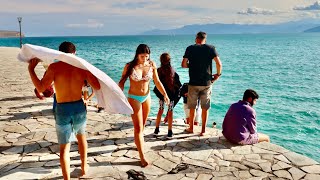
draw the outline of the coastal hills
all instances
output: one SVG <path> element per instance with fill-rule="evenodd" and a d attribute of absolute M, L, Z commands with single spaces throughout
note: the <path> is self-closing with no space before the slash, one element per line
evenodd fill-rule
<path fill-rule="evenodd" d="M 235 24 L 237 23 L 231 24 L 222 23 L 204 24 L 198 24 L 186 25 L 182 27 L 173 29 L 155 29 L 139 33 L 141 35 L 181 35 L 194 34 L 200 31 L 204 31 L 209 34 L 249 34 L 272 33 L 315 33 L 320 32 L 320 20 L 314 19 L 305 19 L 303 20 L 286 22 L 282 23 L 272 24 Z M 19 31 L 0 30 L 0 38 L 16 37 L 20 37 Z M 22 32 L 22 37 L 26 37 L 25 36 Z"/>
<path fill-rule="evenodd" d="M 0 38 L 13 37 L 19 37 L 20 35 L 18 31 L 14 31 L 0 30 Z M 24 37 L 24 34 L 21 35 Z"/>
<path fill-rule="evenodd" d="M 306 32 L 320 32 L 320 26 L 316 27 L 303 31 Z"/>
<path fill-rule="evenodd" d="M 201 24 L 187 25 L 180 28 L 164 30 L 159 29 L 155 29 L 150 31 L 147 31 L 142 34 L 147 35 L 175 35 L 190 34 L 194 34 L 200 31 L 204 31 L 210 34 L 244 34 L 267 33 L 289 33 L 312 32 L 320 32 L 320 20 L 309 19 L 308 20 L 292 21 L 283 23 L 273 24 L 225 24 L 221 23 L 207 24 Z"/>

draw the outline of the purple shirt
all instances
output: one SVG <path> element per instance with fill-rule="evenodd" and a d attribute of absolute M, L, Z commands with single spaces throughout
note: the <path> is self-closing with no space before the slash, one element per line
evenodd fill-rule
<path fill-rule="evenodd" d="M 223 131 L 222 132 L 225 137 L 225 138 L 234 143 L 238 143 L 248 138 L 249 134 L 253 134 L 257 133 L 256 126 L 256 115 L 255 111 L 250 105 L 248 102 L 239 100 L 237 103 L 232 104 L 229 109 L 225 116 L 222 127 Z"/>

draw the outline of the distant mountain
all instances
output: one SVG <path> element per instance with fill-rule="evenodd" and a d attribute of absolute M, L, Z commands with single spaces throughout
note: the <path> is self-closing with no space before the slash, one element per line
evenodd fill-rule
<path fill-rule="evenodd" d="M 307 33 L 312 32 L 320 32 L 320 26 L 317 27 L 316 27 L 309 29 L 305 30 L 304 32 L 309 32 Z"/>
<path fill-rule="evenodd" d="M 197 25 L 199 24 L 191 25 L 187 25 L 180 28 L 175 29 L 163 30 L 157 29 L 149 31 L 142 33 L 145 35 L 169 35 L 190 34 L 194 34 L 200 31 L 204 31 L 209 34 L 229 34 L 262 33 L 294 33 L 303 32 L 308 29 L 313 28 L 320 25 L 320 21 L 311 19 L 312 20 L 305 20 L 288 22 L 284 23 L 274 24 L 224 24 L 220 23 Z"/>
<path fill-rule="evenodd" d="M 12 31 L 0 30 L 0 38 L 5 37 L 19 37 L 20 35 L 21 34 L 17 31 Z M 24 36 L 24 34 L 21 35 Z"/>

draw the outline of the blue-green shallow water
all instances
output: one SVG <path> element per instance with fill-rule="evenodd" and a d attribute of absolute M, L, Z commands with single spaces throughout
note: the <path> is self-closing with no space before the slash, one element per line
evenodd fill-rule
<path fill-rule="evenodd" d="M 288 149 L 308 156 L 320 162 L 320 138 L 320 114 L 319 110 L 320 98 L 320 87 L 319 82 L 320 78 L 320 50 L 320 34 L 252 34 L 248 35 L 209 35 L 208 43 L 215 45 L 223 64 L 223 74 L 213 87 L 212 102 L 208 126 L 214 121 L 218 123 L 220 129 L 225 114 L 230 104 L 241 99 L 245 89 L 250 88 L 257 90 L 261 97 L 255 107 L 258 121 L 258 131 L 270 135 L 272 142 L 283 146 Z M 87 60 L 105 72 L 118 83 L 124 65 L 133 58 L 136 47 L 141 43 L 147 43 L 151 48 L 151 58 L 159 64 L 159 55 L 164 52 L 169 52 L 172 58 L 173 65 L 179 74 L 183 83 L 188 81 L 188 71 L 179 67 L 186 47 L 194 42 L 194 34 L 184 36 L 124 36 L 102 37 L 58 37 L 24 38 L 22 42 L 45 46 L 56 49 L 62 41 L 73 41 L 77 47 L 77 55 Z M 10 46 L 19 47 L 19 38 L 9 38 L 0 40 L 0 46 Z M 184 118 L 181 100 L 174 110 L 174 118 Z M 157 99 L 152 92 L 152 108 L 150 116 L 156 116 L 158 105 Z M 129 85 L 127 81 L 125 94 Z M 155 85 L 152 82 L 150 89 Z"/>

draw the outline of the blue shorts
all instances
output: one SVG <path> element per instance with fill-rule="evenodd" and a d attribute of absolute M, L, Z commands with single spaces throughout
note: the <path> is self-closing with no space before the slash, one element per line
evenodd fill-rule
<path fill-rule="evenodd" d="M 55 116 L 56 125 L 56 129 L 58 141 L 59 144 L 65 144 L 70 143 L 70 142 L 75 140 L 75 135 L 80 134 L 85 134 L 86 122 L 86 114 L 87 114 L 85 106 L 82 99 L 81 100 L 72 102 L 61 103 L 57 103 L 55 109 L 54 118 Z"/>

